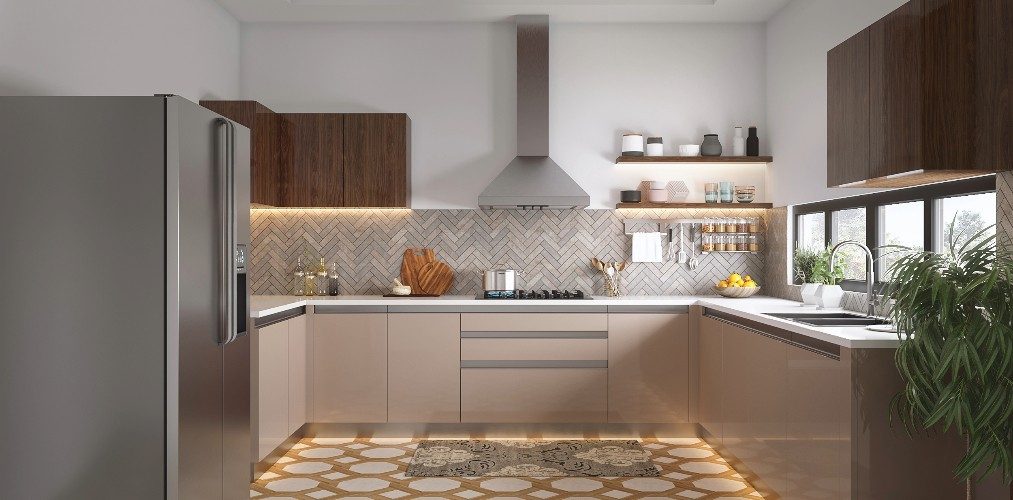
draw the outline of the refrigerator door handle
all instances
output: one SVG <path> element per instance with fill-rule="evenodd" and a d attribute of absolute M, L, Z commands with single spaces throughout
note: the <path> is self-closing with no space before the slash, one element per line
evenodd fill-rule
<path fill-rule="evenodd" d="M 235 340 L 238 336 L 237 328 L 236 267 L 234 252 L 236 235 L 235 226 L 235 126 L 230 120 L 218 119 L 219 130 L 223 131 L 224 138 L 220 139 L 219 186 L 221 227 L 222 231 L 220 261 L 221 265 L 220 284 L 219 288 L 222 293 L 219 344 L 224 345 Z"/>

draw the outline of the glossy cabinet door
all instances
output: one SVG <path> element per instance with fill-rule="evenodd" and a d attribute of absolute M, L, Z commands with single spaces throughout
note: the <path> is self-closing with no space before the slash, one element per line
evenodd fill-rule
<path fill-rule="evenodd" d="M 870 116 L 869 61 L 869 30 L 864 30 L 831 50 L 827 53 L 828 102 L 827 135 L 827 186 L 832 187 L 863 181 L 870 178 L 869 171 L 870 149 L 869 138 Z"/>
<path fill-rule="evenodd" d="M 608 318 L 608 420 L 614 423 L 672 423 L 689 421 L 689 341 L 688 314 L 609 313 Z"/>
<path fill-rule="evenodd" d="M 846 364 L 838 360 L 791 345 L 787 352 L 787 444 L 784 456 L 788 472 L 788 498 L 804 500 L 826 498 L 846 498 L 841 485 L 847 478 L 847 461 L 841 461 L 850 454 L 849 444 L 843 433 L 849 419 L 849 407 L 847 403 L 850 396 L 848 369 Z"/>
<path fill-rule="evenodd" d="M 383 313 L 358 313 L 318 314 L 313 319 L 312 393 L 314 422 L 327 423 L 378 423 L 387 422 L 387 315 Z"/>
<path fill-rule="evenodd" d="M 460 314 L 452 313 L 390 313 L 388 317 L 388 418 L 389 422 L 428 423 L 447 423 L 460 422 Z"/>
<path fill-rule="evenodd" d="M 289 388 L 288 384 L 289 320 L 257 329 L 258 341 L 258 448 L 257 461 L 263 460 L 272 451 L 284 442 L 290 435 L 288 424 L 289 401 L 288 396 Z"/>
<path fill-rule="evenodd" d="M 463 368 L 461 372 L 461 422 L 472 423 L 606 423 L 607 390 L 607 368 Z"/>
<path fill-rule="evenodd" d="M 288 431 L 289 435 L 294 433 L 307 422 L 307 408 L 308 402 L 307 397 L 308 363 L 307 356 L 308 352 L 307 339 L 308 335 L 307 326 L 307 315 L 302 315 L 286 321 L 289 326 L 288 331 Z"/>
<path fill-rule="evenodd" d="M 722 396 L 723 424 L 722 447 L 733 465 L 755 474 L 754 485 L 764 496 L 781 495 L 786 491 L 787 475 L 784 464 L 787 417 L 787 391 L 786 386 L 787 344 L 735 325 L 724 323 L 723 328 L 723 365 Z"/>
<path fill-rule="evenodd" d="M 709 433 L 713 442 L 720 443 L 722 435 L 722 389 L 723 379 L 722 372 L 723 368 L 722 355 L 723 323 L 709 317 L 701 317 L 699 323 L 700 327 L 699 338 L 699 383 L 698 400 L 699 422 L 705 432 Z"/>

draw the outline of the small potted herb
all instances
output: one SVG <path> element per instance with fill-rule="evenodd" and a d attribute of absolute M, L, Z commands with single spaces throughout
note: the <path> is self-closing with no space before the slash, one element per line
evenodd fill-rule
<path fill-rule="evenodd" d="M 794 254 L 794 263 L 796 278 L 802 285 L 801 290 L 803 305 L 817 305 L 821 307 L 839 307 L 844 292 L 838 284 L 844 279 L 844 265 L 843 256 L 839 255 L 833 272 L 830 271 L 830 264 L 831 247 L 820 250 L 808 248 L 798 248 Z"/>

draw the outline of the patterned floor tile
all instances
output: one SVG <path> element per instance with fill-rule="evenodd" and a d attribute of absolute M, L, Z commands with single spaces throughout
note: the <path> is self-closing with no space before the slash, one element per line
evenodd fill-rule
<path fill-rule="evenodd" d="M 316 438 L 303 440 L 285 456 L 288 460 L 278 463 L 251 485 L 251 498 L 288 498 L 307 500 L 327 498 L 414 499 L 426 498 L 461 499 L 491 498 L 531 500 L 592 498 L 597 499 L 628 499 L 671 498 L 714 500 L 721 498 L 760 498 L 759 494 L 706 443 L 693 438 L 644 439 L 643 444 L 661 471 L 661 478 L 489 478 L 426 478 L 406 477 L 405 470 L 417 444 L 415 439 L 374 439 Z"/>

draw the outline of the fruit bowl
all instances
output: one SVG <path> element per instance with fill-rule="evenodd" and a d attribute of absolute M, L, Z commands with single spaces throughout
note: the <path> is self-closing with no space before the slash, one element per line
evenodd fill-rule
<path fill-rule="evenodd" d="M 754 295 L 760 291 L 760 287 L 728 287 L 722 288 L 715 286 L 714 289 L 720 296 L 731 298 L 745 298 Z"/>

